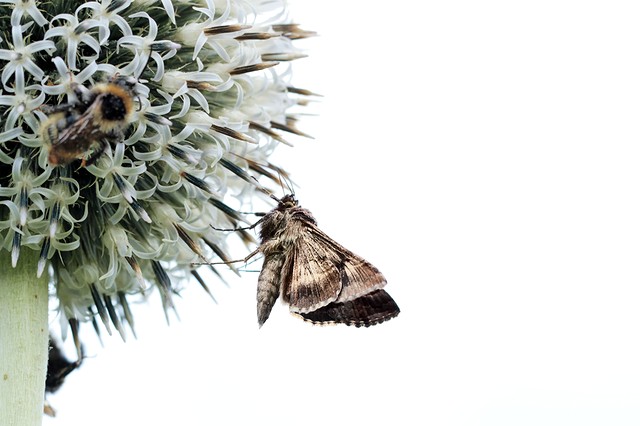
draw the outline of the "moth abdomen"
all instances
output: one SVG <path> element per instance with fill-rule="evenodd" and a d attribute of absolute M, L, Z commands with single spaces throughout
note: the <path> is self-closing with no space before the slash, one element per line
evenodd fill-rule
<path fill-rule="evenodd" d="M 261 272 L 258 279 L 257 298 L 257 310 L 258 322 L 261 327 L 268 318 L 273 307 L 280 294 L 282 271 L 284 260 L 284 254 L 277 252 L 269 255 L 265 254 L 265 258 Z"/>

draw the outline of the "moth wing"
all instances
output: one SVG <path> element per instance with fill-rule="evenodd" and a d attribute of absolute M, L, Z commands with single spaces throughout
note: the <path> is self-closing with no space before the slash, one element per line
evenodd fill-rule
<path fill-rule="evenodd" d="M 353 300 L 345 302 L 337 302 L 331 303 L 312 312 L 297 314 L 307 321 L 316 324 L 332 324 L 341 323 L 346 325 L 359 327 L 363 326 L 367 327 L 378 324 L 396 317 L 400 312 L 399 307 L 391 297 L 385 290 L 379 289 Z"/>
<path fill-rule="evenodd" d="M 335 265 L 340 272 L 341 291 L 335 302 L 344 302 L 359 298 L 364 295 L 384 287 L 387 283 L 385 278 L 377 268 L 363 258 L 342 246 L 328 236 L 316 226 L 312 224 L 311 232 L 315 237 L 315 239 L 322 241 L 325 246 L 331 251 L 339 254 L 340 261 Z"/>
<path fill-rule="evenodd" d="M 355 299 L 382 287 L 387 283 L 379 270 L 362 258 L 338 244 L 312 223 L 306 222 L 300 222 L 299 226 L 303 227 L 299 234 L 299 239 L 289 252 L 287 262 L 291 266 L 290 274 L 284 282 L 286 286 L 283 290 L 284 300 L 290 304 L 290 310 L 294 312 L 307 313 L 316 310 L 333 302 L 343 302 Z"/>
<path fill-rule="evenodd" d="M 309 312 L 326 305 L 336 300 L 341 290 L 340 277 L 340 271 L 336 268 L 340 261 L 339 255 L 329 247 L 323 240 L 319 239 L 307 228 L 307 223 L 297 225 L 303 227 L 296 242 L 288 252 L 285 267 L 288 273 L 283 282 L 283 300 L 290 304 L 290 310 L 296 312 Z"/>

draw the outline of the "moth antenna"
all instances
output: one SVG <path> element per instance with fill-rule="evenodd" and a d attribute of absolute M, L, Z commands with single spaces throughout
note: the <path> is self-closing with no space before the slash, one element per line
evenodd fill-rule
<path fill-rule="evenodd" d="M 285 180 L 287 187 L 288 190 L 291 195 L 295 196 L 295 191 L 293 187 L 293 182 L 291 182 L 290 178 L 289 178 L 286 176 L 282 176 L 283 180 Z"/>
<path fill-rule="evenodd" d="M 280 184 L 282 195 L 283 198 L 286 194 L 285 193 L 284 187 L 284 183 L 282 177 L 282 175 L 278 169 L 277 171 L 278 175 L 278 179 Z M 288 182 L 287 185 L 288 187 Z"/>
<path fill-rule="evenodd" d="M 245 259 L 236 259 L 238 260 L 215 262 L 193 262 L 189 265 L 194 266 L 199 266 L 206 265 L 210 266 L 217 265 L 228 265 L 232 263 L 236 263 L 245 262 Z M 252 261 L 252 262 L 247 263 L 247 265 L 254 263 L 256 261 Z"/>

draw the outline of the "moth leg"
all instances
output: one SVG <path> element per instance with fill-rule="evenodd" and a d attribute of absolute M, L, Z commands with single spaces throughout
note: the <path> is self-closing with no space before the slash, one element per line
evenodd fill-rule
<path fill-rule="evenodd" d="M 261 252 L 261 250 L 259 246 L 257 249 L 252 252 L 247 256 L 245 258 L 227 261 L 219 262 L 194 262 L 190 265 L 219 265 L 223 264 L 226 265 L 228 264 L 244 262 L 245 264 L 249 260 L 256 255 Z"/>
<path fill-rule="evenodd" d="M 253 229 L 257 226 L 263 221 L 264 217 L 250 225 L 245 227 L 229 228 L 217 228 L 212 225 L 210 225 L 211 228 L 217 231 L 221 231 L 230 232 L 236 231 L 249 230 Z M 257 215 L 259 213 L 253 213 Z"/>
<path fill-rule="evenodd" d="M 245 257 L 245 258 L 241 260 L 246 263 L 249 260 L 256 255 L 261 252 L 261 248 L 259 246 L 258 248 Z"/>

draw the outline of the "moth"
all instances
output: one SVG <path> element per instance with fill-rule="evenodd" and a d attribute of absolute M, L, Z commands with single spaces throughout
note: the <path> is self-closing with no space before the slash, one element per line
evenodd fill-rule
<path fill-rule="evenodd" d="M 89 165 L 97 160 L 109 144 L 124 140 L 124 133 L 131 122 L 134 106 L 134 98 L 138 96 L 135 87 L 137 82 L 135 78 L 126 76 L 117 75 L 109 78 L 106 83 L 100 83 L 89 89 L 78 84 L 73 85 L 77 101 L 56 106 L 44 106 L 42 110 L 49 114 L 48 119 L 40 126 L 40 135 L 45 144 L 49 146 L 48 162 L 53 166 L 66 165 L 77 159 L 82 159 L 84 166 Z"/>
<path fill-rule="evenodd" d="M 359 327 L 375 325 L 396 317 L 400 311 L 397 304 L 383 288 L 387 281 L 377 268 L 362 258 L 337 243 L 318 228 L 317 223 L 310 211 L 299 206 L 294 196 L 290 194 L 280 199 L 272 196 L 279 204 L 261 218 L 254 226 L 260 224 L 260 245 L 245 261 L 258 253 L 264 254 L 263 266 L 258 279 L 257 294 L 257 308 L 258 322 L 261 327 L 268 318 L 276 300 L 280 297 L 288 304 L 291 312 L 301 317 L 306 321 L 319 324 L 338 323 Z"/>

